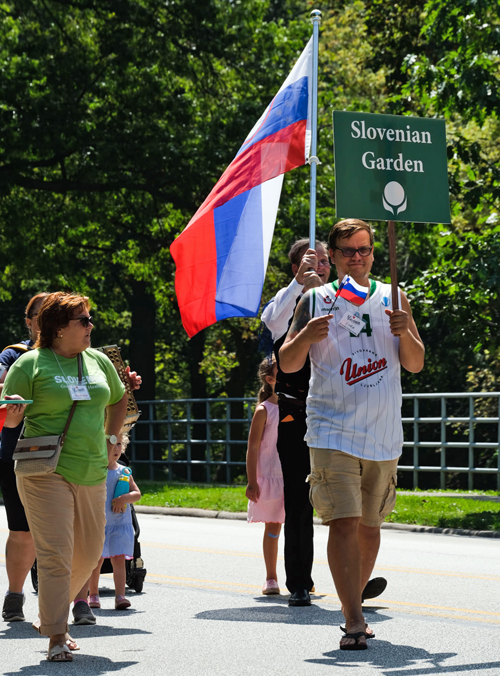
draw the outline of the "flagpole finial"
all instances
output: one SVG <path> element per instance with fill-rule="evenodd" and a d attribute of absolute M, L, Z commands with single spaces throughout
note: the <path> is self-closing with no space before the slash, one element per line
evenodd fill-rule
<path fill-rule="evenodd" d="M 320 10 L 316 9 L 312 10 L 310 14 L 310 18 L 312 23 L 317 22 L 321 23 L 322 19 L 322 13 Z"/>

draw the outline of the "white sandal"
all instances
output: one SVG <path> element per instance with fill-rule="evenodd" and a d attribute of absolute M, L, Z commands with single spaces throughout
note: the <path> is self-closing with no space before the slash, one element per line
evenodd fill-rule
<path fill-rule="evenodd" d="M 73 656 L 70 650 L 66 644 L 64 645 L 56 645 L 51 648 L 48 652 L 47 656 L 47 660 L 53 662 L 69 662 L 73 661 Z"/>

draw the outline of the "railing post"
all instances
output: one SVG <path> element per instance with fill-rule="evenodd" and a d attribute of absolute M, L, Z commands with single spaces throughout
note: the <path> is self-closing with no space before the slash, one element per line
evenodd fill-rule
<path fill-rule="evenodd" d="M 446 402 L 446 398 L 442 396 L 441 401 L 441 438 L 440 461 L 441 465 L 440 478 L 440 487 L 443 491 L 446 487 L 446 475 L 444 469 L 446 466 L 446 425 L 445 420 L 447 411 Z"/>
<path fill-rule="evenodd" d="M 154 404 L 150 403 L 148 406 L 149 414 L 148 437 L 149 471 L 150 480 L 154 480 L 154 444 L 152 443 L 154 440 L 154 427 L 153 423 L 154 417 Z"/>
<path fill-rule="evenodd" d="M 186 438 L 187 442 L 186 446 L 187 476 L 187 481 L 191 482 L 192 473 L 191 472 L 192 451 L 191 436 L 191 403 L 192 402 L 188 401 L 186 411 L 186 426 L 187 424 L 186 433 L 187 431 Z"/>
<path fill-rule="evenodd" d="M 210 415 L 210 403 L 207 399 L 205 408 L 206 426 L 206 450 L 205 454 L 206 464 L 206 483 L 209 484 L 211 479 L 211 467 L 210 463 L 211 459 L 211 438 Z"/>
<path fill-rule="evenodd" d="M 474 399 L 471 395 L 469 398 L 469 435 L 468 460 L 469 467 L 468 476 L 468 490 L 473 490 L 474 482 L 474 475 L 472 471 L 470 471 L 474 469 L 474 447 L 473 445 L 475 441 L 474 418 Z"/>
<path fill-rule="evenodd" d="M 498 409 L 497 413 L 498 419 L 497 444 L 497 465 L 498 469 L 497 476 L 497 491 L 500 492 L 500 396 L 498 399 Z"/>
<path fill-rule="evenodd" d="M 418 397 L 414 397 L 414 437 L 413 460 L 413 489 L 418 488 L 418 470 L 416 469 L 419 465 L 419 425 L 418 421 L 419 415 L 419 402 Z"/>
<path fill-rule="evenodd" d="M 231 402 L 228 401 L 226 404 L 226 484 L 230 485 L 230 464 L 231 456 L 230 443 L 231 439 L 230 428 L 230 423 L 231 415 L 230 410 L 231 406 Z"/>
<path fill-rule="evenodd" d="M 173 478 L 172 463 L 173 458 L 172 447 L 173 436 L 172 435 L 172 407 L 171 402 L 167 402 L 167 435 L 168 445 L 167 458 L 168 480 L 172 481 Z"/>

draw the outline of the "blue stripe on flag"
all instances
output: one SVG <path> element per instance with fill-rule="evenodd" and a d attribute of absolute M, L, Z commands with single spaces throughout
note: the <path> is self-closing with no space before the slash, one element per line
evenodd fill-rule
<path fill-rule="evenodd" d="M 223 271 L 237 232 L 239 222 L 249 196 L 249 190 L 235 197 L 214 210 L 214 224 L 217 259 L 217 270 L 216 287 L 218 288 L 220 279 Z"/>
<path fill-rule="evenodd" d="M 264 119 L 261 126 L 248 141 L 245 141 L 238 152 L 238 155 L 256 143 L 290 125 L 301 120 L 307 119 L 308 97 L 308 77 L 303 77 L 292 83 L 277 95 L 271 104 L 266 117 Z"/>
<path fill-rule="evenodd" d="M 240 195 L 214 210 L 214 221 L 218 256 L 216 302 L 216 315 L 218 320 L 235 316 L 255 316 L 259 308 L 265 272 L 264 267 L 262 220 L 261 185 Z M 219 253 L 219 237 L 226 250 L 222 257 Z M 227 249 L 230 239 L 232 244 Z M 221 264 L 224 259 L 223 270 Z"/>

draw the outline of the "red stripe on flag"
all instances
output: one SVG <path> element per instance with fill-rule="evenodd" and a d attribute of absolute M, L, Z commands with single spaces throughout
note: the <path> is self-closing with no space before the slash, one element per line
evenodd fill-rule
<path fill-rule="evenodd" d="M 305 135 L 307 120 L 301 120 L 258 142 L 236 157 L 228 167 L 187 227 L 190 227 L 194 220 L 210 209 L 214 209 L 240 194 L 258 185 L 305 163 Z"/>
<path fill-rule="evenodd" d="M 340 292 L 340 296 L 358 306 L 362 305 L 366 299 L 360 297 L 353 292 L 343 287 Z"/>
<path fill-rule="evenodd" d="M 183 325 L 190 338 L 200 331 L 216 322 L 215 305 L 217 270 L 217 256 L 213 215 L 211 211 L 191 222 L 191 227 L 185 230 L 171 245 L 170 250 L 176 265 L 175 286 L 178 303 Z"/>

